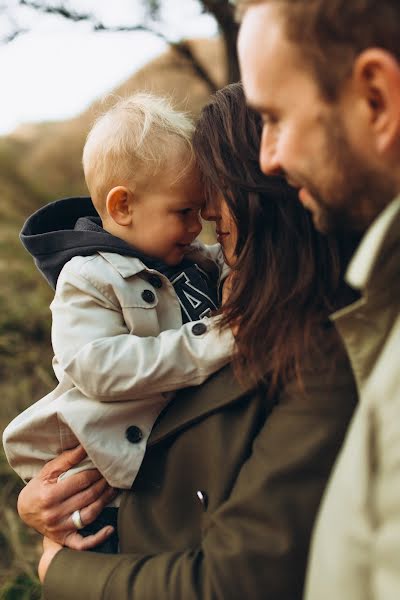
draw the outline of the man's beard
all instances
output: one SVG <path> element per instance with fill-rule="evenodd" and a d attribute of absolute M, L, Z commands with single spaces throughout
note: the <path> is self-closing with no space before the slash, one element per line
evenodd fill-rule
<path fill-rule="evenodd" d="M 351 147 L 346 136 L 344 127 L 338 114 L 324 121 L 326 144 L 325 158 L 330 179 L 317 190 L 312 184 L 306 186 L 318 207 L 313 213 L 313 218 L 316 228 L 323 233 L 344 232 L 364 232 L 372 222 L 389 202 L 393 199 L 398 191 L 394 178 L 389 178 L 380 171 L 369 164 Z"/>

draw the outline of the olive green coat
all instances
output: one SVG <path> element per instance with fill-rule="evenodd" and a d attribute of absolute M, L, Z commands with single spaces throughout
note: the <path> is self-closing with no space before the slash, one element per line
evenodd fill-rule
<path fill-rule="evenodd" d="M 121 504 L 119 526 L 121 554 L 111 555 L 61 550 L 51 564 L 44 583 L 44 599 L 49 600 L 215 600 L 296 600 L 301 598 L 311 529 L 324 487 L 356 402 L 356 393 L 349 365 L 342 350 L 335 361 L 331 340 L 318 357 L 314 357 L 305 379 L 306 395 L 302 394 L 292 385 L 288 385 L 274 402 L 265 392 L 242 392 L 234 380 L 229 366 L 216 374 L 200 387 L 181 391 L 156 423 L 143 464 L 131 492 L 126 492 Z M 333 329 L 326 332 L 326 339 L 335 336 L 334 347 L 339 344 Z"/>

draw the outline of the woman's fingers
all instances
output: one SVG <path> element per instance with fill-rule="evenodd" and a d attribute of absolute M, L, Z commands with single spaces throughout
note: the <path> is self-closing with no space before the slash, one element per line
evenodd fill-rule
<path fill-rule="evenodd" d="M 66 501 L 69 499 L 87 491 L 89 498 L 91 494 L 95 494 L 95 488 L 92 488 L 99 482 L 103 482 L 103 484 L 108 485 L 98 470 L 94 469 L 88 469 L 72 475 L 63 479 L 57 481 L 57 484 L 52 491 L 53 498 L 55 502 L 61 502 Z"/>
<path fill-rule="evenodd" d="M 29 482 L 21 492 L 18 499 L 18 510 L 21 517 L 27 524 L 57 543 L 64 544 L 66 539 L 71 539 L 75 549 L 85 549 L 93 547 L 108 537 L 111 532 L 109 528 L 104 528 L 94 536 L 83 538 L 77 531 L 72 521 L 73 511 L 80 510 L 82 522 L 87 525 L 94 521 L 104 507 L 116 497 L 117 491 L 110 487 L 106 481 L 96 469 L 85 470 L 60 480 L 59 476 L 78 464 L 85 458 L 86 454 L 83 447 L 79 446 L 71 450 L 66 451 L 45 465 L 38 475 Z"/>
<path fill-rule="evenodd" d="M 117 491 L 110 487 L 106 481 L 102 478 L 89 485 L 90 486 L 80 490 L 72 496 L 70 496 L 63 502 L 62 511 L 58 513 L 61 519 L 65 517 L 69 518 L 75 510 L 79 510 L 83 513 L 82 520 L 85 525 L 89 524 L 93 518 L 91 519 L 92 512 L 96 517 L 105 505 L 110 504 L 111 500 L 117 495 Z"/>
<path fill-rule="evenodd" d="M 56 479 L 52 481 L 42 478 L 43 473 L 31 480 L 20 493 L 17 506 L 21 518 L 27 524 L 45 535 L 56 527 L 58 523 L 63 521 L 66 515 L 78 508 L 86 506 L 102 495 L 107 484 L 98 471 L 92 470 L 79 473 L 59 482 Z"/>
<path fill-rule="evenodd" d="M 64 541 L 64 545 L 72 549 L 82 551 L 91 549 L 103 542 L 113 533 L 114 529 L 112 526 L 106 526 L 98 532 L 89 536 L 84 537 L 76 531 L 71 533 L 67 534 Z"/>
<path fill-rule="evenodd" d="M 72 521 L 71 515 L 76 510 L 81 510 L 82 520 L 85 524 L 91 523 L 106 505 L 116 496 L 117 492 L 109 486 L 97 470 L 85 470 L 58 482 L 59 469 L 70 468 L 74 461 L 81 458 L 82 454 L 80 449 L 68 451 L 69 456 L 66 461 L 59 461 L 61 455 L 55 461 L 45 472 L 46 466 L 37 477 L 33 478 L 21 492 L 18 501 L 18 510 L 21 517 L 28 525 L 57 542 L 63 544 L 67 534 L 76 533 L 76 528 Z"/>
<path fill-rule="evenodd" d="M 109 486 L 105 480 L 101 479 L 90 487 L 65 501 L 62 507 L 62 513 L 60 507 L 56 507 L 51 511 L 49 510 L 44 512 L 42 529 L 45 529 L 47 536 L 59 543 L 65 544 L 65 540 L 70 536 L 78 533 L 72 519 L 72 515 L 76 509 L 80 511 L 81 520 L 84 525 L 88 525 L 94 521 L 101 512 L 116 496 L 118 492 Z M 80 540 L 81 536 L 74 535 L 74 549 L 82 549 Z M 98 544 L 97 537 L 94 545 Z"/>
<path fill-rule="evenodd" d="M 97 497 L 94 501 L 90 503 L 82 509 L 80 509 L 81 520 L 85 525 L 89 525 L 91 523 L 97 518 L 104 508 L 106 506 L 117 496 L 118 492 L 112 488 L 107 487 L 101 496 Z"/>
<path fill-rule="evenodd" d="M 65 451 L 54 459 L 45 464 L 39 475 L 41 479 L 53 482 L 63 473 L 77 465 L 86 457 L 86 452 L 82 446 L 78 446 L 70 450 Z"/>

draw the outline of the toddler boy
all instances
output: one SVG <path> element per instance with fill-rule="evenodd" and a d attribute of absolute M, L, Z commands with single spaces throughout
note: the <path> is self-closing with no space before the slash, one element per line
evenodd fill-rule
<path fill-rule="evenodd" d="M 209 318 L 218 306 L 218 288 L 224 267 L 219 245 L 206 247 L 195 240 L 201 230 L 199 215 L 203 202 L 201 186 L 194 164 L 191 141 L 194 126 L 185 115 L 174 110 L 165 99 L 140 93 L 119 102 L 96 121 L 88 136 L 83 153 L 83 167 L 91 198 L 72 198 L 60 200 L 41 208 L 27 220 L 21 234 L 22 242 L 35 259 L 37 266 L 55 289 L 52 312 L 53 367 L 59 383 L 56 389 L 16 417 L 4 431 L 3 440 L 7 457 L 11 465 L 25 481 L 33 477 L 45 463 L 66 449 L 83 444 L 88 460 L 63 476 L 82 469 L 97 468 L 112 487 L 127 489 L 131 487 L 143 458 L 147 441 L 156 418 L 171 398 L 170 392 L 179 388 L 200 383 L 229 361 L 233 348 L 233 337 L 228 331 L 219 332 L 215 317 Z M 97 522 L 82 533 L 89 535 L 109 523 L 116 525 L 116 508 L 108 507 Z M 116 535 L 100 551 L 117 551 Z M 85 526 L 77 510 L 71 518 L 78 529 Z"/>

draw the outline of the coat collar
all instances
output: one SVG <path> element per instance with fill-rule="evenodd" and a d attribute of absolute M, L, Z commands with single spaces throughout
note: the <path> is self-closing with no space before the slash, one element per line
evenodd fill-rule
<path fill-rule="evenodd" d="M 114 267 L 116 271 L 120 274 L 123 279 L 128 278 L 148 269 L 144 263 L 140 259 L 136 257 L 127 256 L 115 253 L 109 252 L 99 251 L 98 254 L 102 256 L 104 260 L 105 260 Z"/>
<path fill-rule="evenodd" d="M 394 281 L 398 281 L 399 277 L 400 251 L 400 195 L 385 208 L 385 209 L 369 228 L 363 238 L 347 270 L 346 279 L 353 288 L 360 290 L 391 287 Z"/>
<path fill-rule="evenodd" d="M 201 385 L 180 390 L 159 417 L 153 429 L 148 442 L 148 446 L 155 445 L 163 440 L 222 407 L 232 403 L 248 393 L 252 386 L 242 386 L 237 382 L 230 365 L 228 365 L 211 376 L 208 380 Z"/>
<path fill-rule="evenodd" d="M 151 272 L 155 272 L 154 269 L 150 268 L 137 257 L 134 257 L 116 253 L 103 251 L 98 251 L 98 254 L 102 256 L 106 261 L 114 267 L 121 277 L 125 279 L 144 271 Z M 205 254 L 203 247 L 199 242 L 195 241 L 192 245 L 186 256 L 193 262 L 197 263 L 208 272 L 211 272 L 217 269 L 215 262 Z"/>

